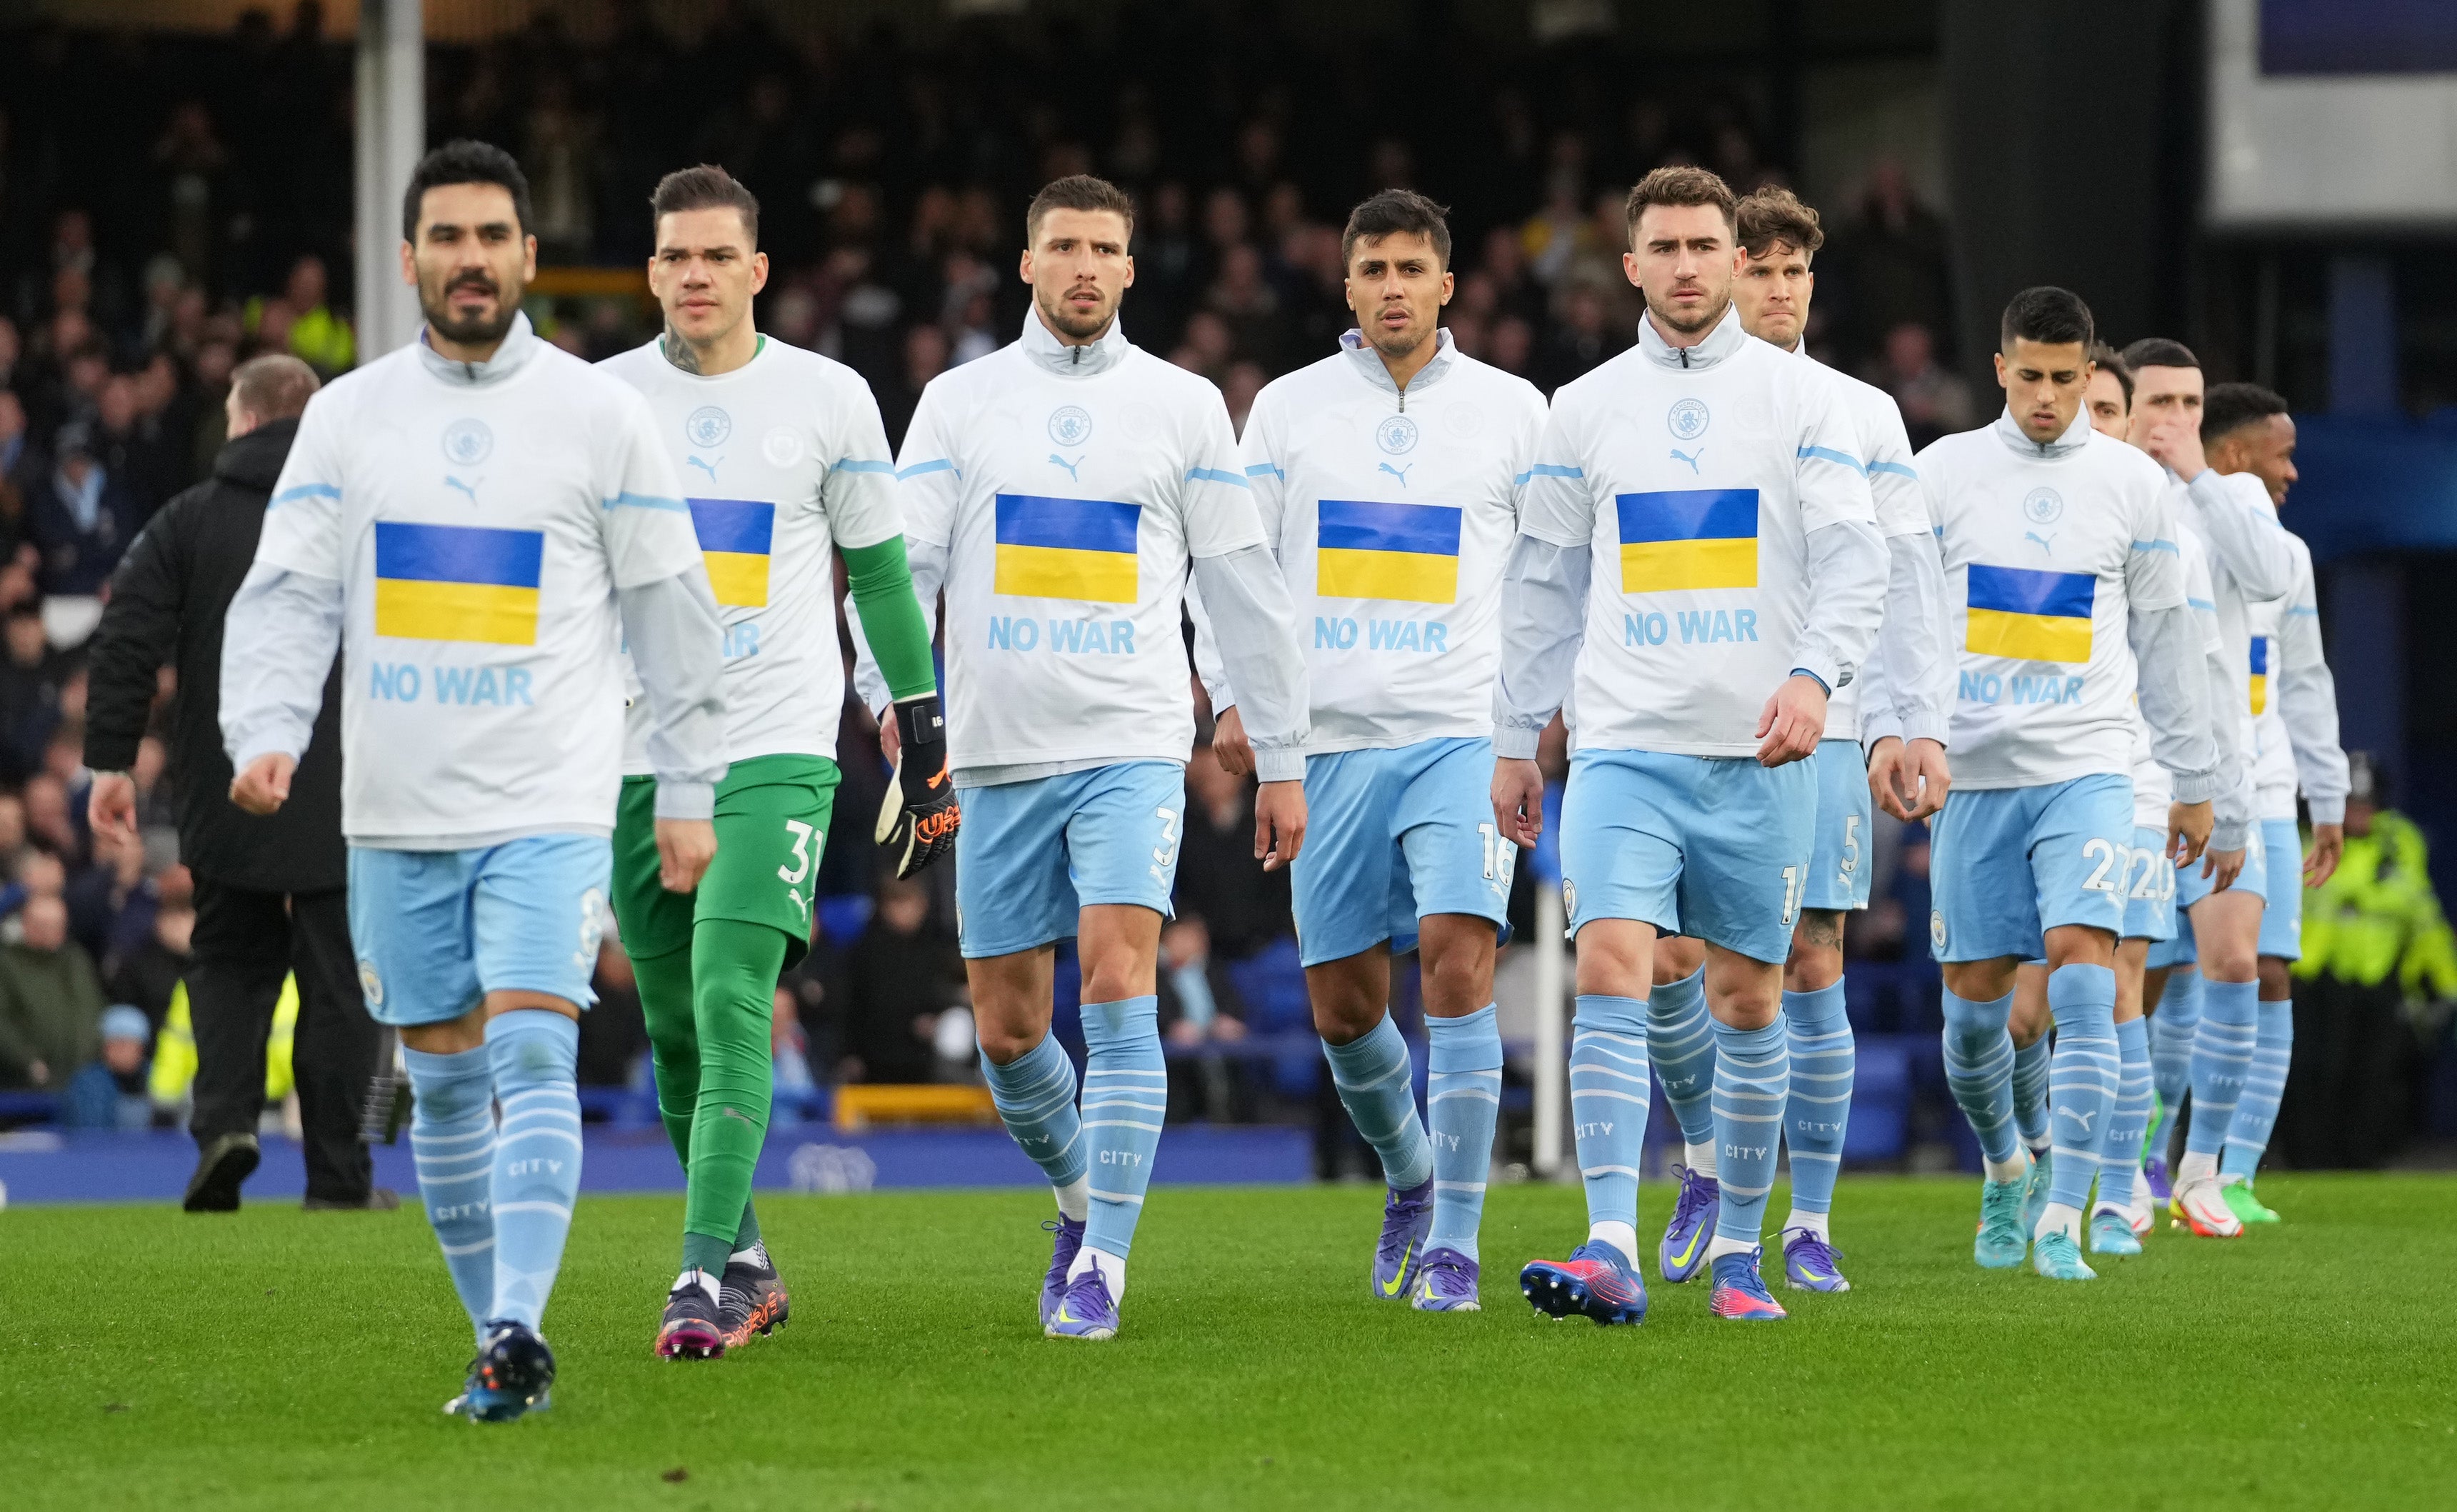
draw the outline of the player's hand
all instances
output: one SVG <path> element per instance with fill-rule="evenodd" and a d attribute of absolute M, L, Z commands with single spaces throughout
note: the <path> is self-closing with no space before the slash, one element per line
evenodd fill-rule
<path fill-rule="evenodd" d="M 270 753 L 258 757 L 235 776 L 228 795 L 235 805 L 251 815 L 265 817 L 278 812 L 289 796 L 297 763 L 295 757 L 278 753 Z"/>
<path fill-rule="evenodd" d="M 2245 849 L 2223 851 L 2212 849 L 2205 853 L 2202 864 L 2202 876 L 2211 880 L 2213 893 L 2229 889 L 2241 872 L 2247 854 Z"/>
<path fill-rule="evenodd" d="M 882 724 L 883 746 L 887 730 L 897 731 L 895 779 L 883 802 L 873 838 L 895 860 L 898 879 L 912 877 L 953 850 L 960 822 L 960 805 L 948 768 L 944 721 L 936 694 L 898 702 Z"/>
<path fill-rule="evenodd" d="M 1809 756 L 1824 736 L 1827 718 L 1827 693 L 1818 680 L 1805 674 L 1793 674 L 1766 700 L 1756 734 L 1764 740 L 1756 757 L 1763 766 L 1776 767 Z"/>
<path fill-rule="evenodd" d="M 1951 782 L 1944 747 L 1933 739 L 1922 738 L 1907 743 L 1889 735 L 1873 746 L 1869 758 L 1869 779 L 1873 798 L 1882 810 L 1906 822 L 1924 819 L 1941 810 Z"/>
<path fill-rule="evenodd" d="M 2208 468 L 2201 440 L 2199 421 L 2197 416 L 2194 420 L 2169 419 L 2154 425 L 2144 441 L 2144 449 L 2154 458 L 2188 483 Z"/>
<path fill-rule="evenodd" d="M 2343 827 L 2342 823 L 2313 825 L 2312 848 L 2303 864 L 2303 880 L 2306 886 L 2316 888 L 2324 885 L 2333 875 L 2342 860 L 2344 840 Z"/>
<path fill-rule="evenodd" d="M 1254 767 L 1252 753 L 1236 706 L 1232 705 L 1220 711 L 1215 721 L 1215 733 L 1211 747 L 1216 759 L 1228 775 L 1241 777 L 1252 772 Z"/>
<path fill-rule="evenodd" d="M 2208 845 L 2214 826 L 2214 810 L 2211 801 L 2204 800 L 2197 803 L 2171 802 L 2167 856 L 2180 868 L 2201 858 Z"/>
<path fill-rule="evenodd" d="M 897 765 L 900 748 L 900 738 L 897 720 L 892 711 L 878 720 L 879 734 L 879 748 L 883 757 L 892 768 Z"/>
<path fill-rule="evenodd" d="M 123 841 L 135 834 L 135 786 L 131 776 L 123 771 L 94 774 L 89 800 L 89 819 L 91 827 L 98 838 Z"/>
<path fill-rule="evenodd" d="M 653 825 L 660 864 L 660 882 L 665 891 L 688 895 L 695 890 L 718 848 L 712 823 L 709 820 L 657 818 Z"/>
<path fill-rule="evenodd" d="M 1533 759 L 1497 758 L 1490 797 L 1499 833 L 1524 849 L 1536 846 L 1543 825 L 1543 778 L 1538 763 Z"/>
<path fill-rule="evenodd" d="M 1293 862 L 1302 848 L 1309 818 L 1301 780 L 1264 782 L 1258 788 L 1255 808 L 1254 857 L 1262 861 L 1266 872 L 1277 870 Z"/>

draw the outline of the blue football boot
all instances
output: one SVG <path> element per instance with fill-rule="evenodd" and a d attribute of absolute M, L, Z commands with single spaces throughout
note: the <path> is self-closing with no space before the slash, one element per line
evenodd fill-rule
<path fill-rule="evenodd" d="M 465 1416 L 474 1422 L 507 1422 L 550 1406 L 548 1391 L 557 1370 L 552 1353 L 541 1336 L 525 1324 L 510 1320 L 494 1320 L 484 1325 L 484 1340 L 462 1395 L 444 1406 L 445 1413 Z"/>
<path fill-rule="evenodd" d="M 1521 1293 L 1538 1312 L 1559 1319 L 1581 1315 L 1600 1325 L 1642 1323 L 1647 1304 L 1643 1281 L 1628 1258 L 1610 1243 L 1590 1239 L 1577 1248 L 1566 1262 L 1531 1261 L 1520 1274 Z"/>
<path fill-rule="evenodd" d="M 1674 1165 L 1673 1173 L 1681 1182 L 1673 1212 L 1659 1248 L 1659 1274 L 1665 1282 L 1677 1285 L 1692 1278 L 1704 1265 L 1704 1253 L 1720 1210 L 1720 1185 L 1716 1177 L 1702 1175 L 1684 1165 Z"/>
<path fill-rule="evenodd" d="M 2121 1256 L 2138 1255 L 2144 1252 L 2141 1242 L 2133 1230 L 2130 1211 L 2117 1211 L 2102 1208 L 2095 1212 L 2090 1222 L 2089 1246 L 2093 1253 Z"/>
<path fill-rule="evenodd" d="M 1788 1314 L 1772 1296 L 1760 1273 L 1761 1250 L 1754 1248 L 1748 1251 L 1728 1253 L 1712 1262 L 1713 1288 L 1709 1311 L 1717 1317 L 1733 1320 L 1769 1321 L 1786 1319 Z"/>
<path fill-rule="evenodd" d="M 1373 1295 L 1377 1299 L 1395 1300 L 1410 1296 L 1423 1257 L 1423 1247 L 1432 1224 L 1434 1206 L 1434 1182 L 1431 1178 L 1405 1191 L 1390 1190 L 1376 1247 L 1372 1281 Z"/>
<path fill-rule="evenodd" d="M 2022 1224 L 2027 1184 L 2027 1175 L 2005 1181 L 1983 1181 L 1981 1213 L 1974 1243 L 1974 1262 L 1986 1269 L 2010 1269 L 2020 1265 L 2027 1252 L 2029 1229 Z"/>
<path fill-rule="evenodd" d="M 2032 1247 L 2032 1261 L 2037 1274 L 2052 1280 L 2077 1281 L 2095 1279 L 2097 1274 L 2083 1260 L 2080 1249 L 2073 1237 L 2059 1230 L 2037 1237 Z M 2125 1228 L 2129 1237 L 2129 1222 Z"/>

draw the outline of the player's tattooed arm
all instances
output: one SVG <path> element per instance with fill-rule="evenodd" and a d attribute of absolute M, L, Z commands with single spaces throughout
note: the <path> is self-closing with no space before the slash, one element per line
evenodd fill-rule
<path fill-rule="evenodd" d="M 679 370 L 695 375 L 701 372 L 700 357 L 674 326 L 670 322 L 666 325 L 660 347 L 667 360 Z"/>

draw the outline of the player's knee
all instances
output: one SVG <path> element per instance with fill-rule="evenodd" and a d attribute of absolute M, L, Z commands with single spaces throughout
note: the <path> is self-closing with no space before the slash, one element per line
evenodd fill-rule
<path fill-rule="evenodd" d="M 2292 997 L 2291 963 L 2281 957 L 2262 955 L 2258 959 L 2258 976 L 2260 986 L 2260 997 L 2264 1001 L 2284 1001 Z"/>
<path fill-rule="evenodd" d="M 1424 996 L 1427 1006 L 1441 1016 L 1456 1016 L 1476 1010 L 1492 1000 L 1492 956 L 1490 950 L 1478 950 L 1473 941 L 1456 940 L 1434 951 L 1428 951 L 1420 963 Z"/>
<path fill-rule="evenodd" d="M 981 1052 L 993 1065 L 1003 1066 L 1010 1064 L 1033 1049 L 1046 1034 L 1046 1030 L 1033 1032 L 1021 1025 L 1002 1025 L 984 1019 L 977 1019 L 976 1029 L 977 1043 Z"/>
<path fill-rule="evenodd" d="M 1822 991 L 1841 980 L 1844 968 L 1841 913 L 1827 910 L 1806 911 L 1794 935 L 1784 975 L 1783 989 L 1793 992 Z"/>

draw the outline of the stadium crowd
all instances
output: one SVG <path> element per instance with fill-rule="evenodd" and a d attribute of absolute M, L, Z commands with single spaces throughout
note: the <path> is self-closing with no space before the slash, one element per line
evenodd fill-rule
<path fill-rule="evenodd" d="M 1129 187 L 1144 207 L 1125 325 L 1135 342 L 1218 383 L 1239 424 L 1263 383 L 1327 352 L 1351 321 L 1340 296 L 1339 217 L 1361 193 L 1405 183 L 1453 202 L 1460 283 L 1447 321 L 1460 349 L 1553 390 L 1633 341 L 1641 306 L 1621 269 L 1626 185 L 1660 163 L 1704 162 L 1743 192 L 1785 175 L 1741 88 L 1662 94 L 1602 68 L 1558 87 L 1551 57 L 1487 57 L 1457 34 L 1458 111 L 1410 109 L 1392 81 L 1358 77 L 1325 46 L 1163 5 L 1137 8 L 1113 34 L 964 29 L 925 47 L 886 27 L 840 44 L 776 35 L 751 8 L 714 4 L 695 36 L 669 35 L 635 3 L 583 38 L 542 9 L 527 28 L 479 46 L 430 49 L 429 134 L 511 143 L 532 182 L 545 266 L 637 268 L 649 250 L 648 187 L 684 160 L 721 161 L 761 195 L 774 274 L 757 318 L 767 335 L 839 358 L 870 382 L 897 443 L 927 381 L 1012 340 L 1028 304 L 1012 270 L 1020 208 L 1038 183 L 1094 171 Z M 350 367 L 350 54 L 306 0 L 284 20 L 250 10 L 226 36 L 120 33 L 37 26 L 0 33 L 0 1087 L 63 1094 L 72 1117 L 99 1124 L 171 1119 L 179 1078 L 145 1079 L 173 1011 L 194 911 L 170 829 L 160 738 L 139 756 L 141 840 L 99 843 L 85 819 L 82 652 L 114 565 L 159 505 L 211 468 L 233 366 L 258 352 L 290 351 L 327 376 Z M 778 987 L 778 1088 L 969 1076 L 972 1039 L 953 935 L 951 869 L 882 882 L 868 830 L 887 784 L 867 714 L 847 702 L 844 788 L 823 862 L 820 947 Z M 1944 225 L 1899 165 L 1879 159 L 1829 219 L 1809 348 L 1894 396 L 1915 445 L 1979 423 L 1994 405 L 1959 377 Z M 1197 749 L 1177 922 L 1163 942 L 1166 1033 L 1187 1047 L 1310 1026 L 1302 994 L 1270 990 L 1294 972 L 1286 885 L 1249 861 L 1251 788 Z M 1877 910 L 1849 935 L 1853 951 L 1902 963 L 1899 984 L 1853 1009 L 1873 1030 L 1933 1031 L 1933 969 L 1903 925 L 1927 916 L 1925 837 L 1886 824 L 1878 845 Z M 1309 1053 L 1295 1065 L 1190 1059 L 1171 1110 L 1246 1117 L 1271 1101 L 1312 1109 L 1331 1141 L 1347 1126 Z M 618 943 L 609 941 L 583 1047 L 583 1081 L 645 1086 L 646 1035 Z M 647 340 L 651 307 L 628 297 L 550 295 L 531 304 L 542 335 L 593 360 Z M 1060 89 L 1032 50 L 1063 50 L 1099 90 Z M 1530 873 L 1522 869 L 1513 915 L 1533 927 Z"/>

